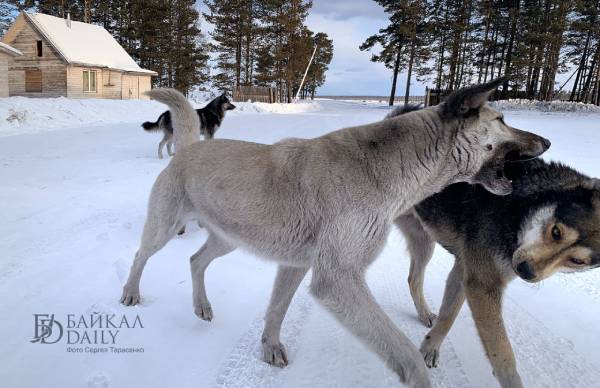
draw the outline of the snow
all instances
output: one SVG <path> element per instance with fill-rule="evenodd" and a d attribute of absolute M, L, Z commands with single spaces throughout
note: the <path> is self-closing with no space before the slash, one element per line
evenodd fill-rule
<path fill-rule="evenodd" d="M 545 112 L 570 112 L 593 113 L 600 113 L 600 107 L 596 105 L 579 102 L 559 101 L 542 101 L 522 99 L 511 99 L 507 100 L 502 100 L 493 102 L 492 105 L 501 110 L 533 110 Z"/>
<path fill-rule="evenodd" d="M 157 74 L 153 71 L 142 69 L 104 28 L 100 26 L 76 21 L 70 21 L 70 28 L 67 24 L 67 20 L 41 13 L 30 13 L 26 15 L 69 63 L 78 64 L 89 66 L 106 67 L 114 69 L 142 73 Z"/>
<path fill-rule="evenodd" d="M 86 125 L 96 125 L 126 123 L 136 123 L 140 124 L 145 121 L 154 120 L 167 108 L 158 102 L 145 100 L 124 100 L 90 99 L 75 100 L 62 97 L 56 98 L 33 99 L 24 97 L 11 97 L 9 98 L 0 98 L 0 137 L 26 133 L 34 133 L 58 130 Z M 245 114 L 281 113 L 301 113 L 316 112 L 322 108 L 319 104 L 312 102 L 301 102 L 294 104 L 275 104 L 236 102 L 236 110 L 227 113 L 227 116 Z M 206 105 L 209 101 L 198 101 L 193 104 L 198 108 Z"/>
<path fill-rule="evenodd" d="M 271 368 L 259 360 L 262 322 L 275 273 L 275 265 L 238 250 L 212 263 L 206 275 L 207 290 L 216 317 L 210 323 L 199 320 L 193 313 L 188 259 L 206 239 L 206 232 L 190 223 L 186 234 L 176 238 L 150 260 L 141 282 L 143 305 L 129 308 L 117 303 L 142 231 L 150 186 L 169 160 L 157 160 L 156 149 L 161 134 L 145 134 L 138 125 L 165 109 L 157 103 L 145 101 L 73 101 L 62 99 L 30 100 L 12 98 L 0 101 L 0 177 L 0 250 L 0 344 L 0 386 L 9 387 L 285 387 L 401 387 L 393 374 L 309 296 L 305 278 L 283 324 L 282 340 L 289 350 L 290 364 L 286 369 Z M 504 315 L 523 381 L 526 387 L 600 387 L 600 324 L 600 269 L 583 274 L 558 275 L 534 286 L 515 279 L 507 290 Z M 295 111 L 275 114 L 258 105 L 237 104 L 245 108 L 228 116 L 216 137 L 271 143 L 287 137 L 312 137 L 347 126 L 383 119 L 389 109 L 383 105 L 320 100 L 314 104 L 271 109 Z M 546 157 L 566 162 L 589 174 L 600 176 L 600 133 L 597 129 L 598 114 L 507 111 L 506 122 L 519 128 L 532 130 L 554 141 Z M 34 314 L 53 314 L 66 325 L 65 314 L 88 315 L 94 312 L 139 317 L 145 327 L 120 330 L 118 346 L 144 348 L 144 353 L 100 354 L 68 352 L 77 345 L 30 343 L 34 335 Z M 498 387 L 482 349 L 469 310 L 465 305 L 441 350 L 440 367 L 429 371 L 434 387 Z M 367 274 L 374 295 L 393 320 L 417 345 L 428 331 L 418 322 L 406 282 L 409 265 L 401 235 L 393 231 L 384 250 Z M 434 310 L 440 306 L 446 275 L 453 264 L 449 253 L 437 247 L 426 277 L 426 296 Z M 20 109 L 27 118 L 22 127 L 7 123 L 3 117 L 9 109 Z M 52 122 L 52 130 L 43 127 Z"/>
<path fill-rule="evenodd" d="M 4 51 L 9 53 L 15 56 L 19 56 L 23 55 L 22 52 L 2 42 L 0 42 L 0 51 Z"/>

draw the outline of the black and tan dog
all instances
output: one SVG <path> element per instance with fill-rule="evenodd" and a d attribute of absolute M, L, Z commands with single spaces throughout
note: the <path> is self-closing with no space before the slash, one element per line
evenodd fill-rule
<path fill-rule="evenodd" d="M 196 109 L 199 118 L 200 126 L 199 130 L 201 135 L 206 139 L 212 139 L 215 133 L 220 126 L 225 116 L 226 111 L 236 109 L 235 105 L 233 105 L 224 93 L 214 99 L 208 104 L 204 108 Z M 168 155 L 173 156 L 172 145 L 174 140 L 173 133 L 173 125 L 170 111 L 164 111 L 155 122 L 145 122 L 141 125 L 147 132 L 158 131 L 162 131 L 164 135 L 163 139 L 159 142 L 158 154 L 159 158 L 163 159 L 162 149 L 166 144 Z"/>
<path fill-rule="evenodd" d="M 405 234 L 411 258 L 409 281 L 411 293 L 421 321 L 431 328 L 420 347 L 428 367 L 437 367 L 440 345 L 449 331 L 464 301 L 468 301 L 481 339 L 496 376 L 502 387 L 521 387 L 522 383 L 516 368 L 515 358 L 503 323 L 501 306 L 503 293 L 507 284 L 517 276 L 528 282 L 538 282 L 557 272 L 579 272 L 600 266 L 600 187 L 598 180 L 587 177 L 566 166 L 535 159 L 530 161 L 507 164 L 505 174 L 513 183 L 513 193 L 507 196 L 495 196 L 481 187 L 462 183 L 451 185 L 443 191 L 423 201 L 395 222 Z M 437 319 L 430 311 L 423 296 L 423 282 L 425 269 L 432 255 L 436 240 L 456 257 L 455 264 L 448 277 L 442 305 Z"/>

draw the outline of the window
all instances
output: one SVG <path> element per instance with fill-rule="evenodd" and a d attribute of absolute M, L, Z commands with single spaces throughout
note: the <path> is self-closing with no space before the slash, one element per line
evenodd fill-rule
<path fill-rule="evenodd" d="M 41 70 L 25 70 L 25 92 L 42 92 L 42 74 Z"/>
<path fill-rule="evenodd" d="M 83 73 L 83 91 L 86 92 L 95 92 L 97 91 L 96 84 L 96 78 L 97 72 L 92 70 L 84 70 Z"/>
<path fill-rule="evenodd" d="M 42 42 L 41 40 L 37 40 L 37 55 L 38 57 L 42 57 L 43 56 L 42 47 Z"/>

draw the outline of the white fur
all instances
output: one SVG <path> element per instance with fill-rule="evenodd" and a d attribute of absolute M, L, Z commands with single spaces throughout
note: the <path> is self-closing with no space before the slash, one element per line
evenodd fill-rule
<path fill-rule="evenodd" d="M 556 209 L 556 205 L 550 205 L 536 210 L 525 222 L 519 233 L 519 244 L 520 248 L 526 248 L 541 242 L 545 230 L 548 225 L 554 218 L 554 214 Z"/>

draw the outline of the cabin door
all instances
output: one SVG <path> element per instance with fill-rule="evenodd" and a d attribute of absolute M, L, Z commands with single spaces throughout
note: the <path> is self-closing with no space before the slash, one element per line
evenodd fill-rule
<path fill-rule="evenodd" d="M 123 82 L 122 99 L 139 99 L 139 91 L 138 76 L 123 75 Z"/>

